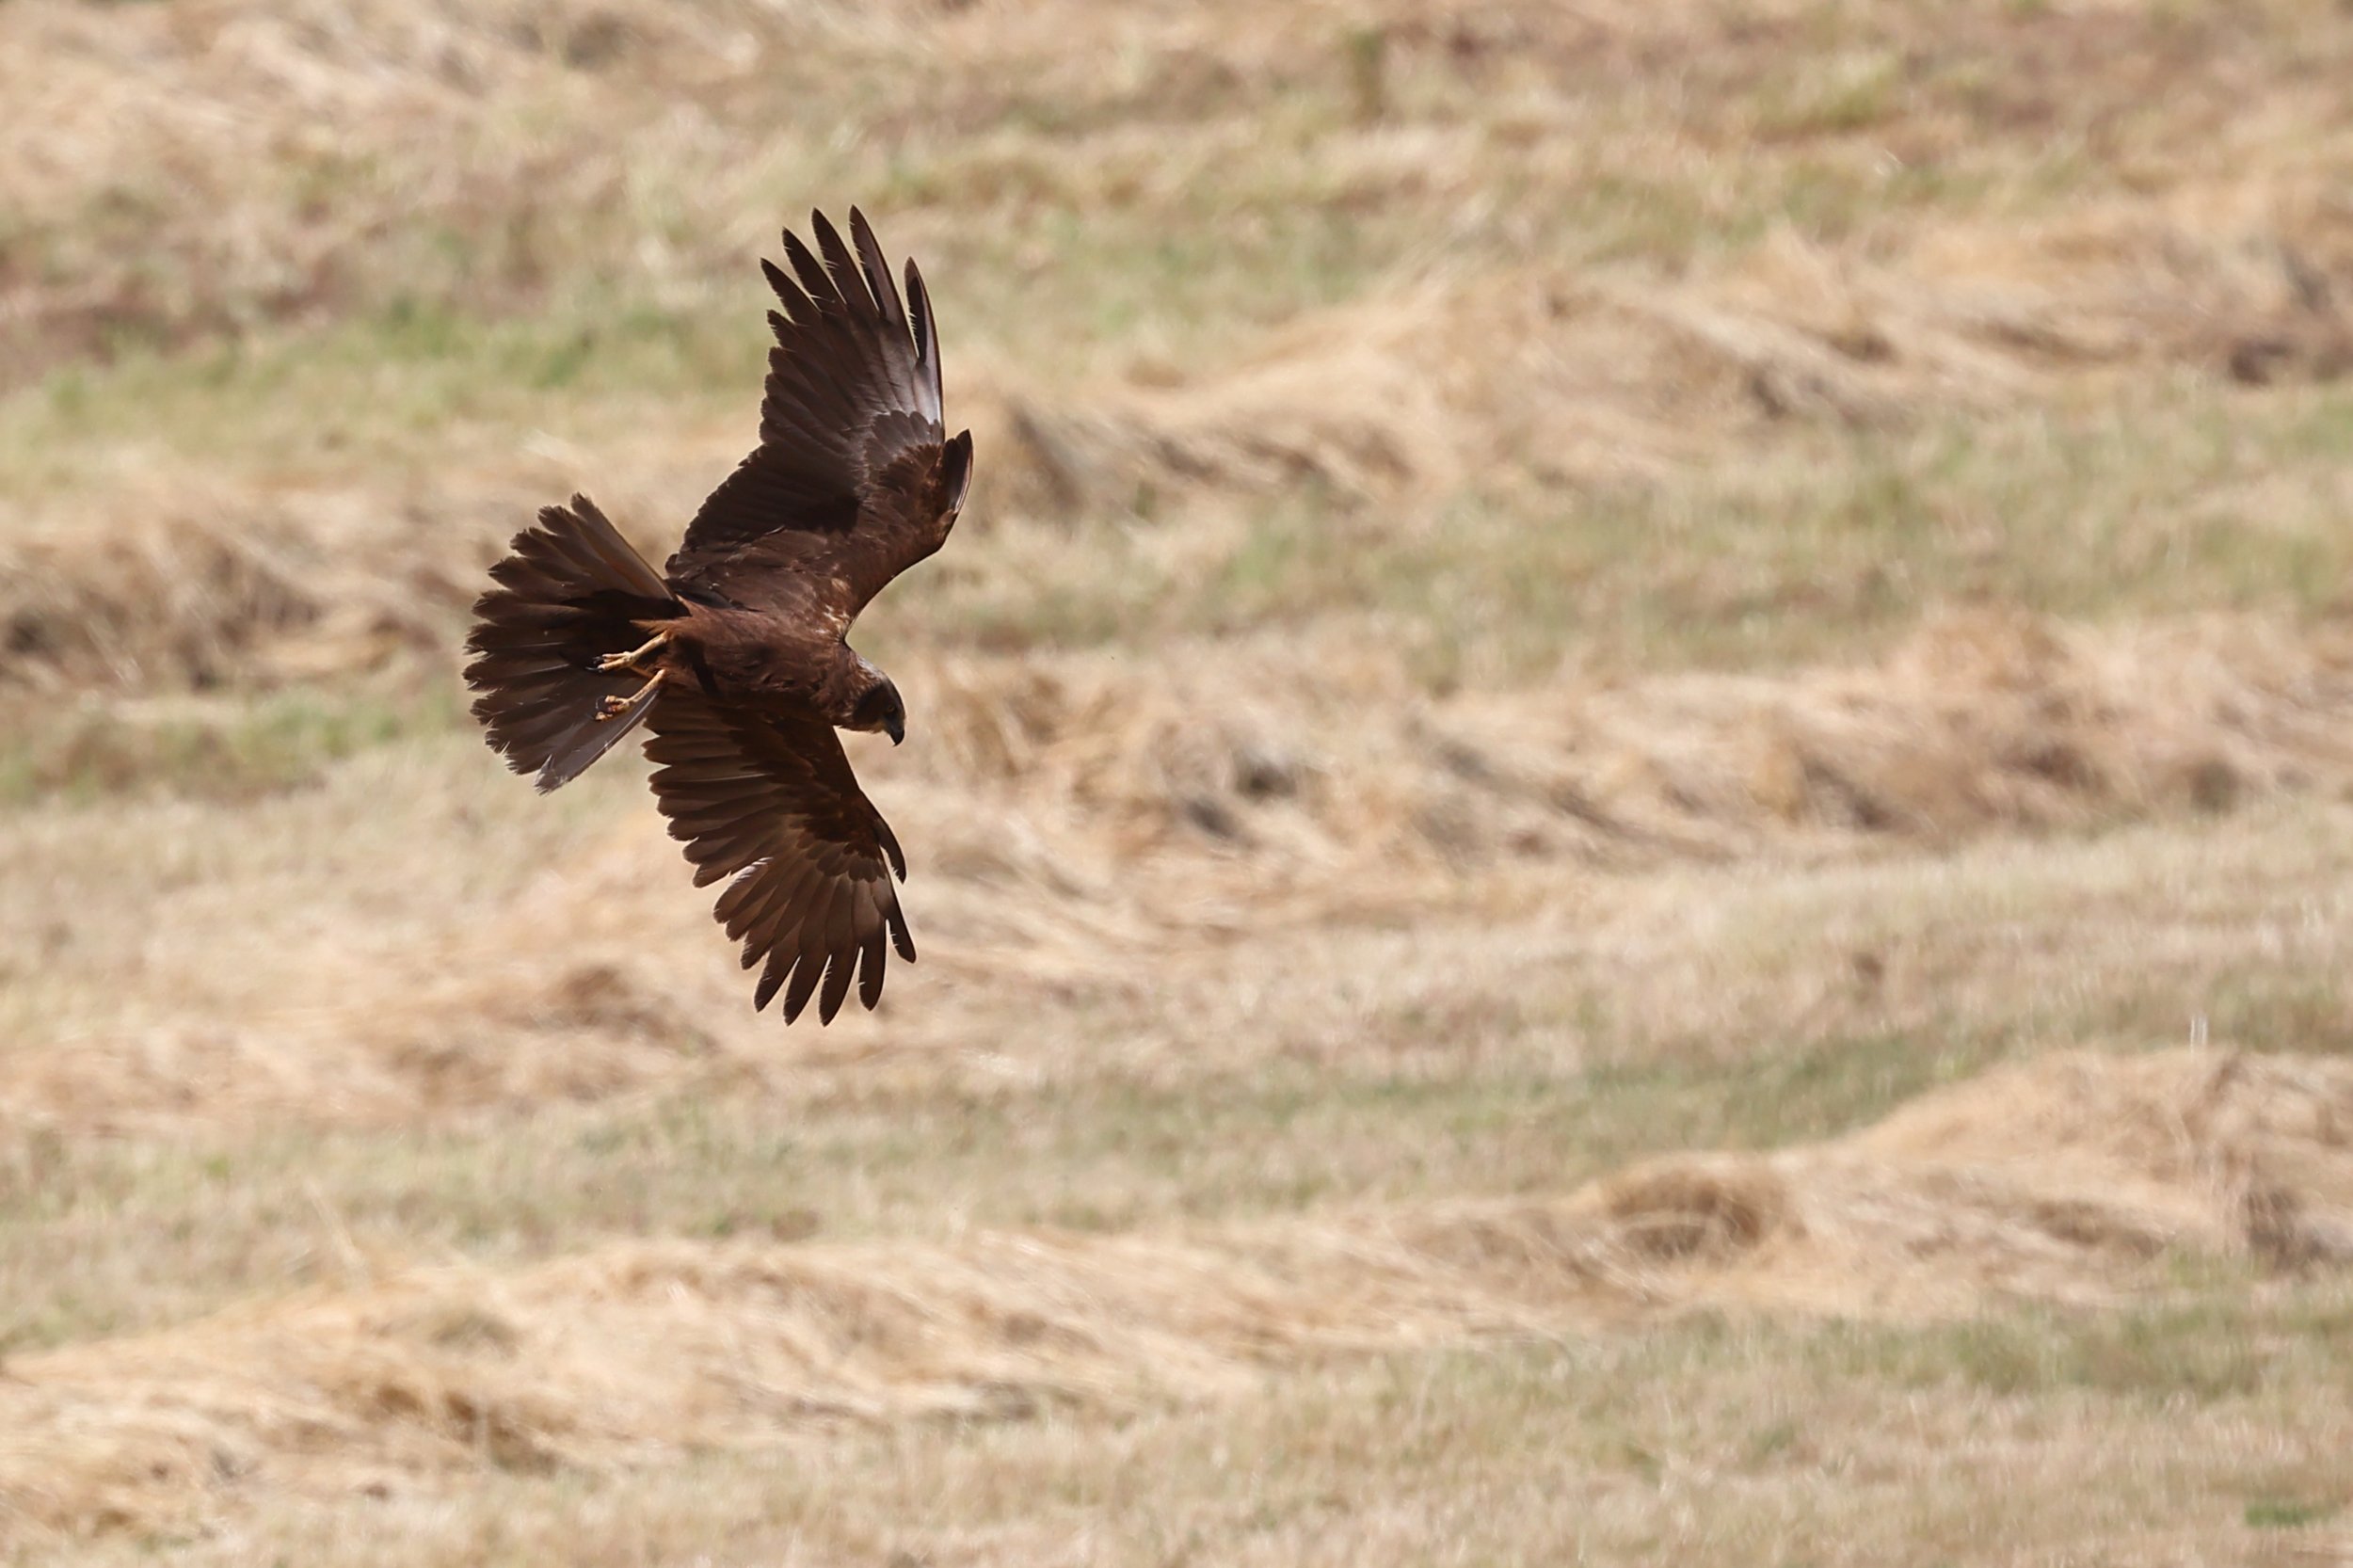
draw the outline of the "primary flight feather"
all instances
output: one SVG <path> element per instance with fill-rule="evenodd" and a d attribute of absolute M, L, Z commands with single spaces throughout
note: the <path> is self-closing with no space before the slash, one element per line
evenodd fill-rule
<path fill-rule="evenodd" d="M 761 263 L 777 300 L 758 446 L 705 501 L 659 574 L 584 495 L 545 510 L 491 571 L 495 585 L 476 601 L 466 676 L 490 745 L 546 792 L 570 780 L 642 723 L 657 801 L 702 886 L 726 880 L 713 913 L 758 975 L 755 1008 L 782 994 L 787 1022 L 816 1000 L 820 1021 L 831 1021 L 855 985 L 869 1009 L 880 999 L 888 949 L 916 957 L 895 883 L 905 863 L 893 833 L 857 785 L 837 729 L 904 734 L 904 707 L 894 684 L 845 643 L 856 614 L 898 574 L 939 550 L 955 522 L 972 474 L 970 432 L 945 439 L 936 328 L 920 270 L 908 260 L 903 298 L 866 218 L 853 208 L 848 244 L 820 212 L 810 217 L 815 249 L 785 232 L 786 268 Z"/>

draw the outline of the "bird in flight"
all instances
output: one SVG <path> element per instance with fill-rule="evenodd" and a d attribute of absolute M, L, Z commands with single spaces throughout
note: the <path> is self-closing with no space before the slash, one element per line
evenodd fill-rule
<path fill-rule="evenodd" d="M 656 801 L 702 886 L 726 880 L 713 910 L 749 968 L 759 965 L 755 1010 L 781 993 L 788 1023 L 816 999 L 820 1021 L 831 1022 L 853 987 L 870 1010 L 883 992 L 888 943 L 910 962 L 916 954 L 893 880 L 906 872 L 896 837 L 858 785 L 836 729 L 904 735 L 904 707 L 895 684 L 845 643 L 853 619 L 890 580 L 942 547 L 967 497 L 972 464 L 970 431 L 945 439 L 938 345 L 929 296 L 911 258 L 904 301 L 867 220 L 853 208 L 848 245 L 821 213 L 811 214 L 814 250 L 788 231 L 782 242 L 791 271 L 761 262 L 777 300 L 758 446 L 707 499 L 659 574 L 584 495 L 544 509 L 489 573 L 495 584 L 476 601 L 466 678 L 489 744 L 545 792 L 567 783 L 642 724 Z"/>

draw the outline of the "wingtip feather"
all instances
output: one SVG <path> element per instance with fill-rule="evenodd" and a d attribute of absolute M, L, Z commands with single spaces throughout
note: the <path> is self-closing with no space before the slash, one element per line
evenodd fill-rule
<path fill-rule="evenodd" d="M 838 1015 L 850 991 L 853 975 L 857 964 L 858 949 L 852 948 L 834 951 L 828 961 L 820 1001 L 820 1024 L 829 1024 Z"/>
<path fill-rule="evenodd" d="M 908 325 L 905 310 L 888 263 L 871 225 L 857 207 L 852 206 L 850 216 L 852 239 L 856 248 L 868 287 L 874 296 L 884 317 L 890 326 L 904 331 Z"/>

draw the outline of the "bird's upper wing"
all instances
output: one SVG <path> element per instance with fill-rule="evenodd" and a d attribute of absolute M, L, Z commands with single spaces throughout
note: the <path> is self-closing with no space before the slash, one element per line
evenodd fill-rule
<path fill-rule="evenodd" d="M 817 720 L 756 718 L 721 708 L 689 689 L 666 688 L 648 717 L 651 784 L 673 836 L 684 841 L 697 887 L 728 878 L 713 912 L 730 936 L 742 938 L 744 968 L 764 962 L 755 993 L 755 1008 L 763 1008 L 782 988 L 786 1021 L 795 1019 L 821 985 L 820 1021 L 833 1019 L 857 975 L 859 998 L 871 1010 L 881 995 L 887 959 L 885 937 L 910 962 L 916 954 L 891 876 L 904 876 L 904 858 L 890 829 L 859 788 L 833 728 Z"/>
<path fill-rule="evenodd" d="M 907 262 L 904 304 L 870 227 L 855 208 L 850 226 L 856 255 L 821 213 L 811 214 L 817 253 L 788 231 L 782 238 L 792 275 L 764 261 L 763 269 L 783 308 L 768 316 L 777 341 L 770 352 L 759 446 L 707 499 L 666 568 L 673 584 L 686 595 L 748 605 L 779 604 L 815 593 L 846 622 L 895 576 L 942 545 L 969 475 L 969 433 L 943 441 L 941 376 L 931 303 L 915 263 Z"/>

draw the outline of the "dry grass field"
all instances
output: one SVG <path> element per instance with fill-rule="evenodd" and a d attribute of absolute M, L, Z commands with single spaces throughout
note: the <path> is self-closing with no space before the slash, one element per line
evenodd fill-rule
<path fill-rule="evenodd" d="M 726 1565 L 2353 1563 L 2353 9 L 2338 0 L 712 0 L 6 1 L 0 58 L 0 1562 Z M 656 555 L 752 439 L 776 230 L 856 201 L 935 284 L 952 411 L 980 440 L 977 496 L 952 545 L 876 603 L 857 639 L 908 696 L 908 744 L 851 748 L 908 850 L 920 963 L 830 1030 L 760 1016 L 629 755 L 547 799 L 501 768 L 464 714 L 457 646 L 484 569 L 537 505 L 584 488 Z"/>

